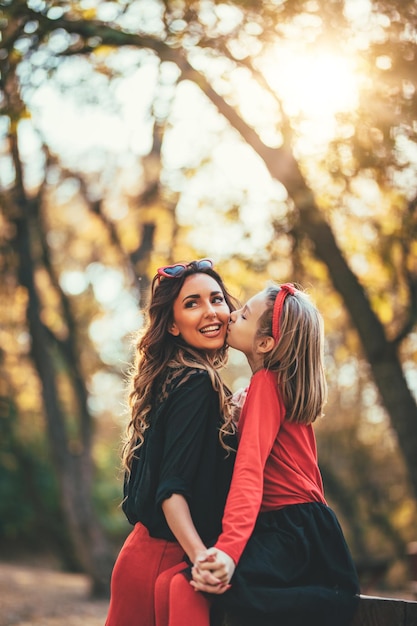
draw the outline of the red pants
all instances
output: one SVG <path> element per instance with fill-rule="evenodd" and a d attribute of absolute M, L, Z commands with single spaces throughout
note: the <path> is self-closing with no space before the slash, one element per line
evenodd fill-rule
<path fill-rule="evenodd" d="M 112 573 L 110 606 L 105 626 L 209 626 L 209 602 L 203 594 L 194 591 L 186 575 L 178 572 L 186 570 L 188 566 L 184 559 L 184 552 L 178 543 L 152 538 L 144 526 L 138 522 L 127 538 L 118 556 Z"/>
<path fill-rule="evenodd" d="M 155 617 L 154 589 L 156 581 L 160 573 L 184 561 L 184 552 L 178 543 L 171 542 L 150 537 L 148 531 L 142 524 L 138 523 L 127 538 L 118 556 L 113 570 L 111 582 L 111 597 L 106 626 L 156 626 Z"/>
<path fill-rule="evenodd" d="M 210 600 L 203 594 L 194 590 L 189 581 L 190 579 L 187 564 L 183 563 L 161 573 L 156 582 L 155 589 L 156 626 L 210 626 Z"/>

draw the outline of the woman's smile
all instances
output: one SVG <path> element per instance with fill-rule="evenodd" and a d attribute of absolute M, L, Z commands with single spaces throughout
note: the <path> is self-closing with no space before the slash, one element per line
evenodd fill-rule
<path fill-rule="evenodd" d="M 222 324 L 218 323 L 216 324 L 211 324 L 207 326 L 200 328 L 200 332 L 205 335 L 216 336 L 217 336 L 220 331 L 222 327 Z"/>

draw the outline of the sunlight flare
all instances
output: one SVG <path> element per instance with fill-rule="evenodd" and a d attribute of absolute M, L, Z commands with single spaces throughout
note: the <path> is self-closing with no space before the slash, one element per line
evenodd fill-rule
<path fill-rule="evenodd" d="M 282 100 L 285 111 L 291 117 L 296 116 L 307 119 L 330 117 L 341 112 L 353 111 L 358 106 L 358 80 L 353 59 L 327 51 L 319 51 L 315 53 L 286 52 L 284 63 L 269 59 L 264 68 L 264 74 L 267 81 Z M 279 57 L 282 59 L 282 50 Z"/>

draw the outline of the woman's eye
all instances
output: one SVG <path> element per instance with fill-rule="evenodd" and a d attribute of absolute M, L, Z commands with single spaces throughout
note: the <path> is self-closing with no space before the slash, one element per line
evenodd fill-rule
<path fill-rule="evenodd" d="M 188 300 L 185 304 L 185 308 L 192 308 L 196 305 L 196 301 L 190 300 Z"/>
<path fill-rule="evenodd" d="M 217 296 L 213 298 L 213 303 L 221 303 L 225 302 L 225 300 L 223 296 Z"/>

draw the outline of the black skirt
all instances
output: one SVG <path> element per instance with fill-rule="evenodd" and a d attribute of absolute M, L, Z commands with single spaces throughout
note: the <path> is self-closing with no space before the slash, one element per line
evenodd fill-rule
<path fill-rule="evenodd" d="M 358 603 L 359 583 L 355 567 L 341 528 L 333 510 L 320 503 L 308 503 L 297 505 L 292 505 L 279 510 L 260 514 L 253 533 L 244 551 L 231 581 L 232 589 L 219 596 L 214 596 L 216 605 L 228 614 L 230 623 L 283 626 L 345 626 L 351 621 Z"/>

